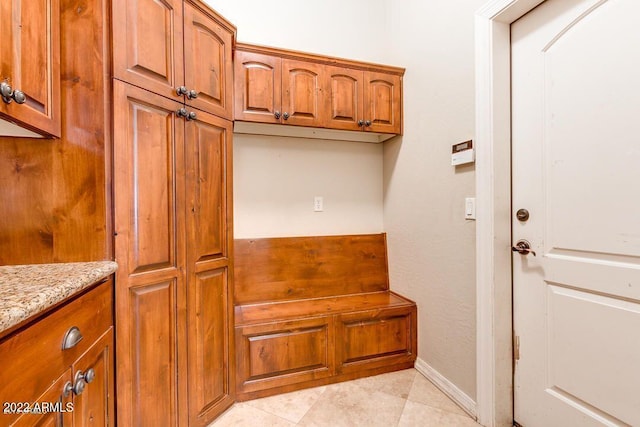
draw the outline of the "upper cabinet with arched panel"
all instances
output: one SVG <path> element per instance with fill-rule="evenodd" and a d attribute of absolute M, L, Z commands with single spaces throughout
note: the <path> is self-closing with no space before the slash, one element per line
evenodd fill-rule
<path fill-rule="evenodd" d="M 151 91 L 160 95 L 185 103 L 190 106 L 231 120 L 233 114 L 232 53 L 236 30 L 234 26 L 197 0 L 112 0 L 112 13 L 114 25 L 113 38 L 113 70 L 115 78 Z M 121 29 L 115 30 L 115 23 L 122 23 Z"/>
<path fill-rule="evenodd" d="M 402 77 L 405 69 L 245 44 L 237 44 L 235 55 L 235 109 L 236 131 L 243 133 L 258 133 L 378 142 L 402 133 Z M 265 127 L 243 122 L 254 122 L 266 124 L 285 124 L 312 128 L 304 130 L 285 130 L 279 127 Z M 362 131 L 378 136 L 363 137 Z"/>

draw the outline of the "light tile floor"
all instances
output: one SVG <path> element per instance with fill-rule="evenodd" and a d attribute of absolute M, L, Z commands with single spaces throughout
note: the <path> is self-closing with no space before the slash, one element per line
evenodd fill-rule
<path fill-rule="evenodd" d="M 386 374 L 243 402 L 237 403 L 208 427 L 272 427 L 310 426 L 327 427 L 388 427 L 392 426 L 411 427 L 475 427 L 480 426 L 474 420 L 423 376 L 415 370 L 415 368 Z"/>

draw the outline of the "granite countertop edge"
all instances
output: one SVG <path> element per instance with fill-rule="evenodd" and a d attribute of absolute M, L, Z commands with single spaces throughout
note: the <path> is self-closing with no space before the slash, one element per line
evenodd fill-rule
<path fill-rule="evenodd" d="M 0 266 L 0 335 L 5 332 L 50 308 L 97 282 L 101 281 L 117 270 L 117 264 L 112 261 L 94 261 L 92 262 L 83 262 Z"/>

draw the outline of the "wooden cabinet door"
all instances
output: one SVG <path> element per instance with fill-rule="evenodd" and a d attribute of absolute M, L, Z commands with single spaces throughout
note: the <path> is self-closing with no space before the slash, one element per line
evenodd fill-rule
<path fill-rule="evenodd" d="M 281 66 L 282 60 L 278 57 L 248 52 L 236 51 L 234 61 L 234 119 L 239 120 L 266 123 L 281 123 L 281 96 L 282 74 Z"/>
<path fill-rule="evenodd" d="M 53 382 L 49 388 L 40 396 L 36 400 L 28 403 L 32 404 L 37 403 L 40 405 L 41 414 L 28 413 L 23 414 L 10 424 L 13 427 L 30 427 L 34 426 L 43 427 L 56 427 L 71 426 L 73 421 L 73 413 L 75 409 L 72 400 L 72 392 L 65 393 L 64 390 L 67 383 L 71 384 L 72 377 L 70 368 L 63 375 Z M 9 420 L 2 418 L 3 425 L 9 425 Z M 48 408 L 44 409 L 43 404 Z M 7 415 L 0 415 L 5 418 Z"/>
<path fill-rule="evenodd" d="M 325 123 L 322 86 L 322 74 L 324 66 L 318 64 L 295 60 L 282 59 L 282 123 L 293 125 L 323 127 Z"/>
<path fill-rule="evenodd" d="M 60 11 L 59 0 L 3 0 L 0 5 L 0 81 L 8 83 L 14 91 L 21 91 L 27 97 L 23 105 L 13 101 L 8 104 L 0 100 L 0 115 L 16 121 L 37 132 L 59 137 L 61 128 L 60 107 Z"/>
<path fill-rule="evenodd" d="M 363 108 L 363 71 L 333 66 L 326 66 L 326 82 L 324 92 L 326 97 L 325 108 L 328 112 L 327 122 L 326 126 L 333 129 L 354 130 L 362 130 L 365 118 Z"/>
<path fill-rule="evenodd" d="M 106 427 L 115 425 L 114 412 L 115 405 L 114 384 L 113 332 L 111 327 L 97 342 L 74 363 L 73 368 L 74 378 L 80 371 L 86 375 L 91 368 L 95 374 L 91 381 L 87 383 L 82 393 L 74 397 L 74 409 L 73 413 L 74 427 Z"/>
<path fill-rule="evenodd" d="M 364 97 L 365 121 L 371 121 L 371 126 L 365 126 L 365 130 L 375 132 L 400 134 L 402 130 L 402 100 L 401 77 L 397 75 L 374 72 L 364 72 Z"/>
<path fill-rule="evenodd" d="M 185 87 L 189 90 L 196 90 L 197 98 L 193 99 L 187 94 L 186 105 L 232 120 L 233 112 L 232 106 L 233 100 L 233 75 L 232 54 L 233 32 L 217 20 L 215 16 L 189 1 L 184 2 L 184 41 Z"/>
<path fill-rule="evenodd" d="M 113 72 L 116 79 L 122 80 L 164 96 L 182 101 L 184 97 L 176 93 L 176 88 L 184 84 L 183 44 L 183 0 L 112 0 L 113 40 Z"/>
<path fill-rule="evenodd" d="M 116 277 L 116 325 L 117 355 L 118 424 L 124 426 L 151 425 L 174 426 L 187 424 L 177 419 L 179 399 L 186 399 L 186 391 L 179 388 L 178 373 L 187 371 L 178 357 L 179 348 L 186 348 L 184 326 L 185 292 L 183 273 L 185 247 L 184 210 L 184 119 L 176 117 L 175 111 L 183 105 L 141 89 L 116 81 L 114 85 L 114 207 L 115 254 L 119 267 Z"/>
<path fill-rule="evenodd" d="M 198 118 L 189 122 L 186 126 L 185 146 L 186 150 L 186 211 L 188 287 L 187 292 L 188 370 L 189 426 L 206 426 L 234 402 L 234 387 L 232 382 L 233 360 L 230 356 L 234 343 L 230 342 L 233 325 L 231 294 L 229 274 L 232 225 L 231 155 L 232 122 L 207 114 L 198 112 Z"/>

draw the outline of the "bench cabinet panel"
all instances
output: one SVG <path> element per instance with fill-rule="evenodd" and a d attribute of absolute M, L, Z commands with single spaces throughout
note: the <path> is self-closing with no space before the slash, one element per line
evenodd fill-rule
<path fill-rule="evenodd" d="M 374 310 L 338 315 L 336 323 L 338 342 L 336 349 L 338 366 L 338 373 L 343 373 L 372 368 L 408 361 L 415 359 L 416 348 L 416 311 L 414 306 L 401 308 Z"/>
<path fill-rule="evenodd" d="M 332 317 L 318 318 L 240 327 L 236 327 L 237 357 L 237 382 L 239 390 L 249 392 L 328 377 L 334 372 Z"/>

